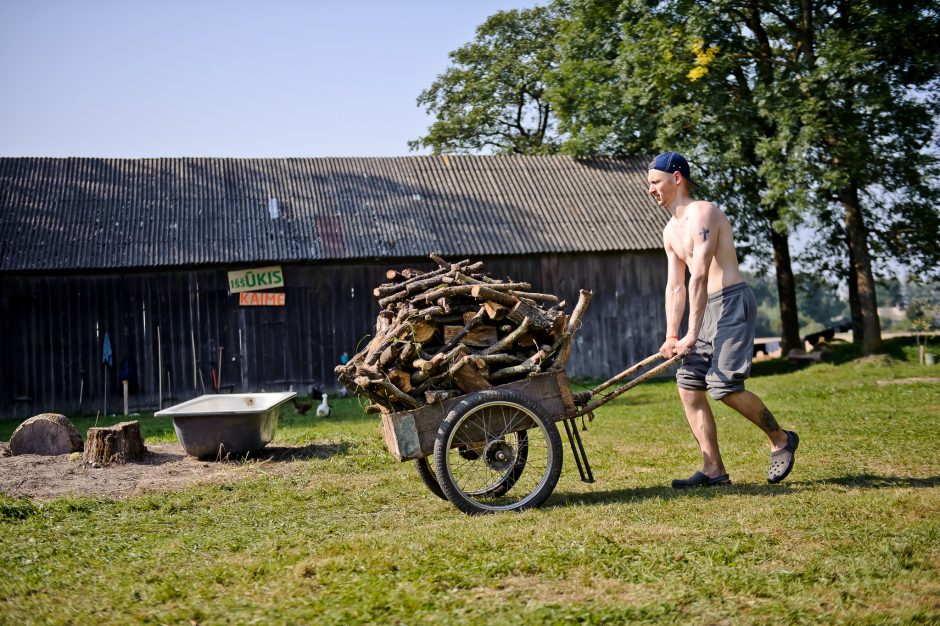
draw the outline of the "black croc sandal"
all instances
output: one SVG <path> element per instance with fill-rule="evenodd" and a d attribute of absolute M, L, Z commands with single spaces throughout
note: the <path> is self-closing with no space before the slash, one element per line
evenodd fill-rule
<path fill-rule="evenodd" d="M 701 472 L 695 472 L 689 479 L 677 479 L 672 481 L 672 487 L 675 489 L 682 489 L 696 487 L 721 486 L 732 485 L 727 473 L 713 478 L 708 476 Z"/>
<path fill-rule="evenodd" d="M 794 466 L 795 454 L 799 444 L 799 438 L 795 432 L 789 431 L 784 431 L 787 435 L 788 441 L 785 447 L 775 452 L 771 453 L 770 467 L 767 475 L 767 481 L 772 484 L 778 483 L 788 476 Z"/>

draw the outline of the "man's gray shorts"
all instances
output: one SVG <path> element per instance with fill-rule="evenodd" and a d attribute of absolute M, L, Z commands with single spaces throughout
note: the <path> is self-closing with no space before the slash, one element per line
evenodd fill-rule
<path fill-rule="evenodd" d="M 696 343 L 677 371 L 678 388 L 692 390 L 707 390 L 712 398 L 719 400 L 732 393 L 744 390 L 744 381 L 749 375 L 752 362 L 757 310 L 757 303 L 752 291 L 746 283 L 738 283 L 708 297 L 701 330 Z"/>

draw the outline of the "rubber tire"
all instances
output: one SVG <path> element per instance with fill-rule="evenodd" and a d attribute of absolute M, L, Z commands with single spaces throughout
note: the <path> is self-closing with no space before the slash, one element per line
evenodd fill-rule
<path fill-rule="evenodd" d="M 563 447 L 556 424 L 544 414 L 542 407 L 534 400 L 519 392 L 503 389 L 491 389 L 470 394 L 452 408 L 439 427 L 434 446 L 434 470 L 443 493 L 454 506 L 468 515 L 487 514 L 505 511 L 519 511 L 540 506 L 551 494 L 557 484 L 562 468 Z M 466 417 L 485 405 L 493 403 L 516 405 L 536 421 L 536 428 L 544 429 L 547 450 L 551 456 L 542 479 L 535 489 L 517 502 L 506 506 L 486 506 L 469 496 L 457 486 L 450 472 L 447 462 L 451 439 Z M 517 480 L 524 466 L 517 465 L 520 471 L 513 477 Z"/>
<path fill-rule="evenodd" d="M 426 456 L 415 460 L 415 467 L 418 474 L 422 481 L 433 494 L 439 498 L 445 500 L 447 499 L 442 490 L 431 465 Z"/>

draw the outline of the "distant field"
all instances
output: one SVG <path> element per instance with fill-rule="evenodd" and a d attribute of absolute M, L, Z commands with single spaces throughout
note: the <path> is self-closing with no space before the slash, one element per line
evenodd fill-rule
<path fill-rule="evenodd" d="M 799 431 L 801 442 L 793 475 L 777 487 L 764 482 L 769 452 L 761 432 L 723 406 L 717 412 L 723 451 L 734 487 L 675 493 L 667 484 L 698 469 L 700 460 L 671 381 L 646 383 L 601 409 L 583 437 L 598 482 L 582 484 L 569 455 L 555 493 L 542 508 L 518 514 L 468 517 L 428 492 L 409 463 L 397 463 L 384 451 L 375 416 L 363 416 L 354 399 L 336 401 L 333 417 L 324 420 L 287 413 L 278 431 L 278 443 L 338 443 L 336 455 L 272 468 L 264 463 L 246 463 L 239 480 L 122 500 L 63 498 L 45 502 L 0 497 L 0 624 L 262 623 L 267 624 L 319 624 L 766 623 L 935 624 L 940 618 L 940 370 L 916 365 L 914 343 L 892 340 L 888 354 L 856 359 L 847 345 L 835 350 L 835 361 L 792 372 L 780 361 L 761 362 L 748 387 L 762 396 L 784 426 Z M 174 440 L 169 423 L 142 415 L 147 443 Z M 0 439 L 7 439 L 15 424 L 0 423 Z M 91 423 L 75 420 L 82 432 Z"/>

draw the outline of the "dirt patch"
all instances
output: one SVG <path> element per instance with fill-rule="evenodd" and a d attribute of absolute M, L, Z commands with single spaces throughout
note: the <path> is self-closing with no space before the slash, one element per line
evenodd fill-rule
<path fill-rule="evenodd" d="M 0 457 L 0 493 L 13 497 L 26 497 L 43 500 L 67 495 L 100 497 L 121 499 L 147 492 L 171 490 L 199 482 L 223 482 L 245 476 L 246 468 L 251 469 L 261 466 L 269 473 L 288 473 L 296 467 L 298 461 L 315 458 L 327 458 L 335 454 L 345 452 L 345 444 L 311 444 L 303 446 L 268 446 L 254 459 L 215 462 L 196 459 L 187 455 L 179 444 L 148 444 L 148 451 L 141 459 L 124 464 L 114 464 L 108 467 L 94 467 L 83 463 L 78 455 L 40 456 L 31 454 Z"/>

